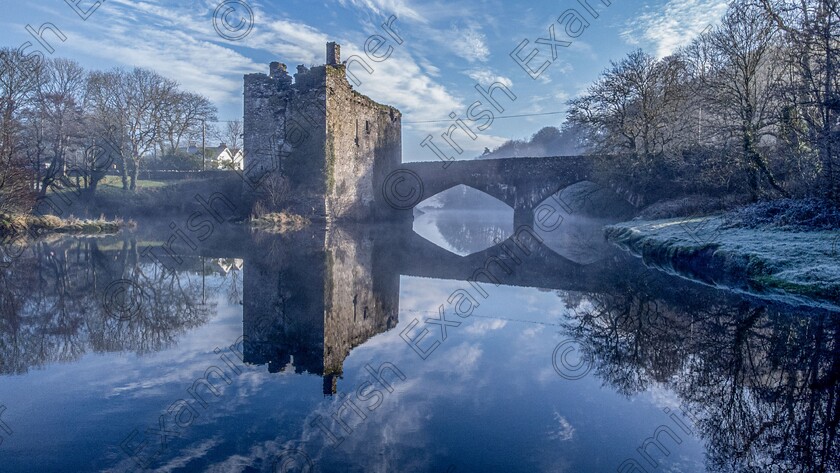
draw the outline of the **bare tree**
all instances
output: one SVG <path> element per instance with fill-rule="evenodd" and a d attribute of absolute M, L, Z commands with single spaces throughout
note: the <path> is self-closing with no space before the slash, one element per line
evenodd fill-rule
<path fill-rule="evenodd" d="M 838 167 L 838 124 L 840 117 L 840 80 L 837 73 L 840 68 L 840 0 L 753 0 L 760 5 L 780 29 L 784 32 L 789 54 L 788 59 L 790 65 L 796 72 L 796 79 L 792 88 L 792 96 L 798 112 L 797 116 L 805 123 L 805 138 L 816 149 L 822 169 L 823 186 L 829 199 L 840 200 L 840 171 Z"/>
<path fill-rule="evenodd" d="M 89 75 L 88 84 L 88 102 L 86 107 L 90 116 L 89 122 L 93 136 L 94 147 L 107 143 L 112 150 L 116 165 L 119 169 L 124 190 L 129 188 L 128 175 L 128 168 L 125 157 L 125 152 L 127 148 L 127 135 L 125 131 L 128 126 L 127 116 L 124 104 L 124 100 L 121 96 L 120 76 L 122 72 L 117 70 L 106 72 L 93 72 Z"/>
<path fill-rule="evenodd" d="M 162 156 L 177 151 L 184 140 L 196 136 L 200 136 L 206 123 L 216 119 L 216 109 L 205 96 L 189 92 L 175 91 L 165 98 L 160 119 L 161 132 L 158 146 Z"/>
<path fill-rule="evenodd" d="M 664 165 L 673 157 L 669 150 L 675 147 L 675 140 L 684 126 L 685 102 L 683 84 L 684 67 L 678 57 L 670 57 L 659 60 L 638 49 L 619 62 L 614 62 L 588 90 L 582 97 L 570 101 L 569 124 L 588 131 L 586 138 L 593 144 L 596 152 L 619 155 L 604 171 L 608 180 L 621 180 L 637 192 L 643 194 L 658 191 L 662 179 L 670 179 Z"/>
<path fill-rule="evenodd" d="M 227 121 L 225 137 L 225 142 L 233 153 L 241 149 L 243 135 L 244 131 L 242 120 Z"/>
<path fill-rule="evenodd" d="M 260 191 L 262 195 L 260 199 L 264 212 L 276 212 L 281 210 L 288 205 L 288 201 L 291 194 L 290 184 L 287 179 L 278 173 L 270 173 L 261 183 Z"/>
<path fill-rule="evenodd" d="M 636 50 L 620 61 L 612 64 L 581 98 L 570 101 L 571 108 L 569 118 L 571 122 L 586 125 L 604 131 L 595 138 L 602 151 L 623 152 L 631 153 L 644 160 L 665 150 L 670 140 L 668 132 L 669 120 L 677 102 L 679 72 L 677 63 L 670 61 L 658 61 L 652 56 L 640 50 Z"/>
<path fill-rule="evenodd" d="M 129 164 L 130 190 L 136 190 L 136 183 L 142 160 L 154 147 L 161 132 L 161 121 L 169 107 L 168 101 L 173 95 L 178 86 L 174 81 L 167 79 L 155 72 L 135 67 L 132 71 L 121 73 L 119 96 L 123 98 L 124 109 L 128 119 L 126 133 L 129 147 L 127 156 Z"/>
<path fill-rule="evenodd" d="M 59 58 L 46 61 L 44 71 L 44 78 L 37 90 L 37 114 L 40 118 L 38 126 L 42 128 L 47 147 L 46 166 L 40 166 L 42 156 L 38 155 L 37 164 L 38 187 L 40 195 L 44 197 L 49 187 L 56 187 L 58 183 L 66 178 L 68 169 L 67 156 L 71 147 L 82 147 L 83 110 L 87 81 L 87 73 L 77 62 Z"/>
<path fill-rule="evenodd" d="M 206 98 L 195 94 L 180 92 L 177 83 L 149 70 L 137 68 L 130 71 L 118 69 L 109 72 L 93 74 L 91 82 L 91 103 L 102 124 L 107 124 L 108 141 L 117 145 L 121 152 L 121 171 L 124 189 L 135 190 L 137 178 L 143 161 L 157 146 L 160 150 L 177 148 L 184 137 L 196 132 L 196 126 L 200 126 L 200 120 L 215 119 L 215 109 Z"/>
<path fill-rule="evenodd" d="M 781 111 L 779 93 L 783 72 L 774 41 L 777 30 L 774 24 L 759 10 L 749 5 L 734 3 L 730 7 L 720 27 L 699 41 L 709 41 L 714 59 L 711 64 L 711 71 L 701 80 L 705 98 L 716 118 L 714 125 L 727 139 L 734 139 L 742 167 L 746 168 L 750 194 L 753 200 L 758 200 L 760 192 L 760 180 L 763 176 L 774 189 L 787 198 L 790 194 L 779 184 L 771 171 L 767 158 L 759 148 L 762 140 L 775 136 Z"/>
<path fill-rule="evenodd" d="M 42 62 L 31 56 L 26 56 L 17 51 L 4 47 L 0 52 L 0 210 L 5 212 L 27 210 L 32 205 L 31 176 L 22 153 L 22 145 L 23 125 L 22 114 L 33 106 L 39 81 L 41 77 Z"/>

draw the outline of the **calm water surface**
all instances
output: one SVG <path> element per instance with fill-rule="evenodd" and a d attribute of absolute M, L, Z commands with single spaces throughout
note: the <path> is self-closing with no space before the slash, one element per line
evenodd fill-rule
<path fill-rule="evenodd" d="M 603 244 L 591 222 L 567 222 L 563 235 L 520 235 L 521 246 L 497 243 L 516 231 L 493 220 L 426 214 L 407 227 L 353 227 L 279 235 L 250 232 L 241 228 L 217 228 L 201 242 L 190 233 L 187 242 L 166 225 L 106 238 L 53 238 L 26 247 L 6 249 L 0 284 L 0 471 L 265 471 L 570 472 L 838 471 L 838 427 L 840 359 L 838 314 L 746 298 L 651 271 L 632 258 Z"/>

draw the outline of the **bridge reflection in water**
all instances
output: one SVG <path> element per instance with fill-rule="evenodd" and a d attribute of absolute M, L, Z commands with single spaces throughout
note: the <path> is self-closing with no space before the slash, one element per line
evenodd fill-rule
<path fill-rule="evenodd" d="M 397 327 L 401 276 L 476 281 L 476 287 L 491 288 L 498 284 L 583 291 L 598 280 L 598 265 L 580 266 L 560 256 L 539 243 L 539 237 L 526 228 L 488 250 L 462 257 L 448 252 L 412 232 L 411 225 L 395 224 L 310 230 L 290 234 L 246 233 L 240 228 L 219 231 L 195 249 L 179 241 L 166 250 L 152 243 L 161 232 L 150 231 L 149 236 L 126 234 L 118 237 L 49 239 L 33 244 L 0 274 L 0 343 L 0 374 L 21 374 L 53 362 L 77 360 L 87 352 L 135 352 L 141 354 L 164 350 L 176 344 L 179 336 L 208 322 L 216 311 L 202 279 L 213 274 L 242 275 L 242 294 L 235 293 L 236 283 L 232 283 L 229 299 L 243 304 L 244 358 L 248 364 L 267 365 L 270 372 L 291 370 L 324 376 L 324 394 L 335 394 L 336 380 L 350 351 L 374 336 Z M 476 235 L 467 231 L 448 235 L 457 247 Z M 124 291 L 130 300 L 113 301 L 114 291 Z"/>
<path fill-rule="evenodd" d="M 507 240 L 487 250 L 463 257 L 448 252 L 420 237 L 403 225 L 390 226 L 333 228 L 328 231 L 258 236 L 244 255 L 243 310 L 243 332 L 247 339 L 244 352 L 246 363 L 267 364 L 271 372 L 290 370 L 320 374 L 324 376 L 324 395 L 336 393 L 336 379 L 342 375 L 343 361 L 352 349 L 376 335 L 396 327 L 399 313 L 400 276 L 470 281 L 477 299 L 498 284 L 578 291 L 591 289 L 602 269 L 598 265 L 582 266 L 565 259 L 541 244 L 541 238 L 528 227 L 520 228 Z M 470 238 L 466 232 L 460 238 Z"/>
<path fill-rule="evenodd" d="M 324 394 L 333 394 L 345 360 L 353 348 L 398 325 L 401 276 L 475 281 L 491 293 L 495 283 L 557 290 L 572 316 L 556 320 L 595 362 L 595 375 L 611 388 L 629 397 L 663 387 L 675 393 L 696 418 L 694 423 L 707 444 L 710 461 L 716 465 L 788 465 L 814 461 L 816 471 L 835 471 L 840 463 L 836 442 L 840 417 L 840 320 L 835 313 L 809 308 L 799 308 L 741 297 L 646 270 L 635 260 L 617 252 L 589 265 L 579 265 L 560 257 L 523 231 L 519 244 L 511 239 L 481 253 L 463 257 L 447 255 L 404 225 L 331 229 L 282 235 L 219 232 L 197 249 L 175 248 L 183 261 L 170 272 L 141 258 L 144 238 L 131 235 L 111 239 L 73 238 L 37 243 L 0 274 L 0 374 L 20 374 L 49 363 L 74 361 L 87 352 L 155 352 L 176 344 L 181 335 L 208 322 L 214 313 L 213 305 L 205 304 L 199 274 L 229 271 L 244 265 L 243 294 L 229 294 L 230 299 L 243 302 L 243 333 L 250 338 L 243 351 L 247 363 L 267 365 L 269 371 L 295 370 L 324 376 Z M 147 297 L 141 310 L 127 320 L 116 319 L 101 304 L 112 281 L 131 279 Z M 184 285 L 184 274 L 199 282 Z"/>
<path fill-rule="evenodd" d="M 398 325 L 400 276 L 472 281 L 490 292 L 495 284 L 558 290 L 567 305 L 575 306 L 574 316 L 560 323 L 593 360 L 598 378 L 628 397 L 662 386 L 676 394 L 705 441 L 711 469 L 759 464 L 769 472 L 774 468 L 814 462 L 814 471 L 827 471 L 840 466 L 836 441 L 840 416 L 836 401 L 840 396 L 840 320 L 831 312 L 758 301 L 687 282 L 645 268 L 629 256 L 614 251 L 591 265 L 578 265 L 548 249 L 525 227 L 520 227 L 510 239 L 484 251 L 463 258 L 444 251 L 402 226 L 334 229 L 328 232 L 265 238 L 245 255 L 245 286 L 244 332 L 254 339 L 245 356 L 251 362 L 268 364 L 271 369 L 294 368 L 324 375 L 324 395 L 334 394 L 344 360 L 353 348 Z"/>

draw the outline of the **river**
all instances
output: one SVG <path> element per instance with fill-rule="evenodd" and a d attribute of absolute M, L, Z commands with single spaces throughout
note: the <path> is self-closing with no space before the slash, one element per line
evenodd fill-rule
<path fill-rule="evenodd" d="M 412 225 L 348 226 L 275 235 L 226 225 L 207 227 L 198 238 L 180 222 L 141 222 L 138 229 L 107 237 L 51 237 L 22 248 L 5 248 L 0 288 L 0 471 L 267 471 L 566 472 L 839 471 L 837 436 L 840 417 L 840 319 L 835 312 L 764 301 L 715 289 L 645 268 L 637 259 L 607 245 L 599 235 L 600 221 L 566 220 L 554 234 L 506 227 L 505 218 L 473 212 L 440 210 L 419 215 Z"/>

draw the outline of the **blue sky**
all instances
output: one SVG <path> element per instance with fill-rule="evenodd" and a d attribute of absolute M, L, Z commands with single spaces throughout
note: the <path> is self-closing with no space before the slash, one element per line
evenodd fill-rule
<path fill-rule="evenodd" d="M 210 98 L 219 109 L 220 121 L 242 118 L 242 74 L 267 71 L 269 61 L 284 61 L 292 71 L 297 64 L 323 65 L 327 40 L 341 43 L 343 58 L 364 53 L 365 41 L 376 33 L 388 40 L 380 53 L 393 46 L 394 52 L 385 62 L 371 63 L 373 75 L 356 68 L 361 84 L 357 89 L 380 102 L 398 107 L 403 113 L 403 160 L 435 160 L 434 154 L 419 144 L 427 134 L 438 135 L 451 125 L 450 112 L 464 118 L 468 107 L 481 98 L 473 86 L 503 82 L 518 97 L 515 102 L 499 99 L 506 111 L 495 116 L 563 112 L 567 100 L 579 94 L 613 61 L 639 46 L 661 58 L 720 20 L 726 0 L 664 0 L 642 1 L 612 0 L 610 7 L 598 0 L 575 0 L 516 2 L 497 0 L 364 0 L 307 1 L 299 0 L 241 0 L 251 10 L 229 2 L 236 10 L 215 25 L 232 38 L 248 30 L 235 30 L 241 18 L 253 27 L 244 39 L 225 39 L 214 28 L 214 13 L 225 0 L 103 0 L 95 10 L 96 0 L 20 0 L 6 3 L 0 23 L 0 45 L 17 48 L 28 41 L 48 56 L 71 57 L 90 69 L 139 66 L 153 69 Z M 475 140 L 459 139 L 465 151 L 459 158 L 473 157 L 486 147 L 493 148 L 509 138 L 526 138 L 545 125 L 560 125 L 563 114 L 497 120 Z M 534 80 L 510 55 L 524 39 L 530 41 L 518 54 L 524 58 L 535 48 L 539 51 L 529 64 L 534 70 L 551 58 L 551 64 Z M 575 38 L 569 37 L 558 17 L 571 8 L 590 25 Z M 33 39 L 25 26 L 38 30 L 46 23 L 53 23 L 67 39 L 63 42 L 49 30 L 42 33 L 54 53 Z M 558 49 L 554 60 L 549 45 L 536 43 L 538 38 L 549 38 L 549 26 L 554 24 L 556 40 L 572 43 Z M 392 15 L 397 16 L 393 27 L 404 42 L 400 45 L 379 26 Z M 591 5 L 598 18 L 587 12 L 585 4 Z M 89 14 L 86 21 L 72 8 Z"/>

